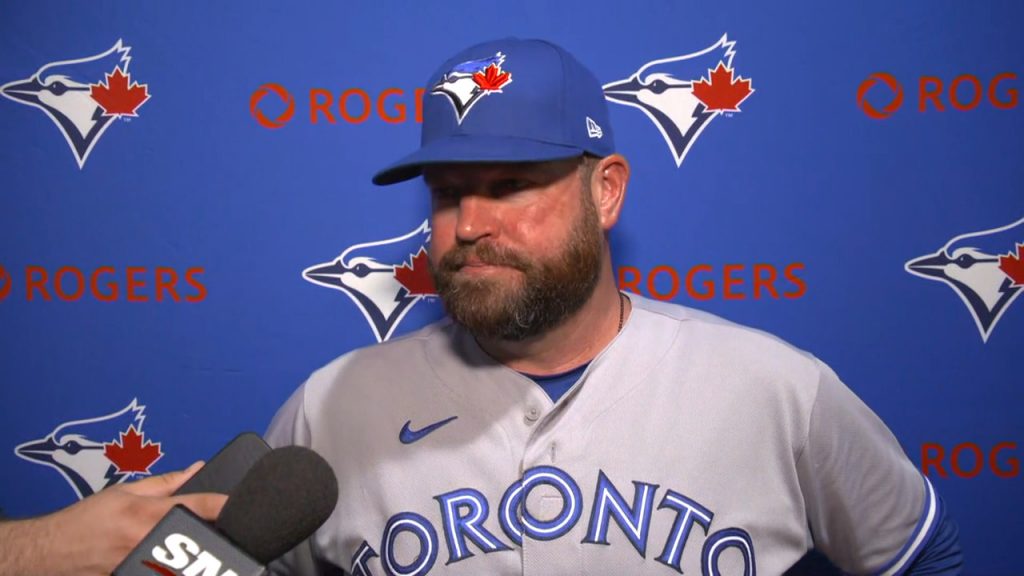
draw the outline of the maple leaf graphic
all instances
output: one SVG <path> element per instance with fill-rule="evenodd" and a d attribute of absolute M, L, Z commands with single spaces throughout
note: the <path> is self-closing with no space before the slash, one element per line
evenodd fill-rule
<path fill-rule="evenodd" d="M 502 87 L 511 81 L 511 72 L 501 72 L 499 67 L 495 64 L 491 64 L 486 68 L 484 73 L 478 72 L 474 73 L 473 78 L 474 82 L 483 90 L 500 92 Z"/>
<path fill-rule="evenodd" d="M 126 432 L 120 432 L 120 440 L 104 444 L 104 454 L 116 467 L 119 474 L 135 473 L 142 474 L 150 474 L 149 470 L 153 463 L 160 459 L 163 454 L 159 442 L 144 441 L 144 434 L 139 433 L 132 424 Z"/>
<path fill-rule="evenodd" d="M 726 67 L 723 62 L 719 62 L 718 66 L 710 75 L 710 82 L 702 77 L 699 81 L 693 84 L 693 93 L 706 107 L 710 111 L 736 112 L 740 111 L 738 107 L 754 91 L 751 87 L 751 80 L 733 76 L 733 70 Z"/>
<path fill-rule="evenodd" d="M 1012 251 L 1005 255 L 999 255 L 999 267 L 1013 282 L 1013 287 L 1024 287 L 1024 244 L 1016 244 L 1017 255 L 1014 255 Z"/>
<path fill-rule="evenodd" d="M 394 277 L 408 291 L 410 296 L 431 296 L 436 295 L 436 290 L 429 272 L 427 255 L 425 249 L 421 247 L 419 252 L 412 258 L 411 267 L 407 262 L 395 268 Z"/>
<path fill-rule="evenodd" d="M 106 78 L 105 82 L 90 85 L 90 95 L 104 110 L 104 116 L 126 116 L 137 117 L 136 110 L 151 97 L 148 93 L 148 84 L 132 83 L 129 87 L 130 75 L 123 73 L 120 67 L 116 67 L 112 74 L 105 74 Z"/>

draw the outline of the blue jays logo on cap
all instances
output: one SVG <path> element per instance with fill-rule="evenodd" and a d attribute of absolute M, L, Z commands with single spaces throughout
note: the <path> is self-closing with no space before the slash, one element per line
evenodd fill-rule
<path fill-rule="evenodd" d="M 640 109 L 658 128 L 670 150 L 678 167 L 705 128 L 717 117 L 725 113 L 740 112 L 739 107 L 754 91 L 751 80 L 734 74 L 733 62 L 736 42 L 723 35 L 716 43 L 695 53 L 649 61 L 627 78 L 605 84 L 603 88 L 606 99 L 611 102 Z"/>
<path fill-rule="evenodd" d="M 1008 225 L 992 229 L 962 234 L 951 239 L 935 253 L 923 255 L 905 263 L 905 271 L 926 279 L 944 282 L 955 291 L 971 313 L 982 338 L 986 342 L 1000 319 L 1024 288 L 1024 217 Z"/>
<path fill-rule="evenodd" d="M 83 167 L 93 148 L 115 118 L 137 116 L 136 110 L 150 98 L 147 85 L 132 81 L 128 71 L 130 47 L 118 40 L 109 50 L 96 55 L 78 59 L 52 62 L 43 66 L 30 77 L 0 85 L 0 94 L 18 103 L 32 106 L 44 112 L 58 127 L 73 152 L 79 168 Z"/>
<path fill-rule="evenodd" d="M 133 399 L 125 408 L 107 415 L 62 423 L 55 427 L 53 431 L 41 438 L 23 443 L 15 448 L 16 455 L 28 461 L 53 468 L 65 478 L 80 498 L 84 498 L 106 487 L 121 483 L 136 475 L 148 475 L 153 464 L 164 455 L 160 443 L 147 440 L 143 430 L 145 406 Z"/>
<path fill-rule="evenodd" d="M 565 159 L 590 154 L 602 158 L 615 152 L 614 138 L 604 94 L 595 76 L 571 54 L 559 46 L 544 40 L 505 38 L 470 46 L 445 61 L 428 79 L 431 97 L 425 99 L 419 149 L 402 157 L 373 176 L 373 182 L 379 185 L 393 184 L 419 176 L 424 166 L 449 163 L 494 162 L 541 162 Z M 486 97 L 494 97 L 493 101 L 478 105 Z"/>
<path fill-rule="evenodd" d="M 485 96 L 502 92 L 504 87 L 512 82 L 511 72 L 502 70 L 506 56 L 499 51 L 494 56 L 460 63 L 444 74 L 441 78 L 431 89 L 431 95 L 441 95 L 447 97 L 453 107 L 458 123 L 461 123 L 475 103 Z"/>
<path fill-rule="evenodd" d="M 405 235 L 385 240 L 356 244 L 346 249 L 334 260 L 313 265 L 303 271 L 303 278 L 314 284 L 344 292 L 360 309 L 379 342 L 389 339 L 401 321 L 417 302 L 436 295 L 429 269 L 425 245 L 429 242 L 431 230 L 426 220 L 418 228 Z"/>

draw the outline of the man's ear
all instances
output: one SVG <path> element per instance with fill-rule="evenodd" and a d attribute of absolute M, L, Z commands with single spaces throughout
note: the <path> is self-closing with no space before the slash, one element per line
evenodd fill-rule
<path fill-rule="evenodd" d="M 591 176 L 591 191 L 593 200 L 596 207 L 602 228 L 606 231 L 610 230 L 618 220 L 624 200 L 630 173 L 628 161 L 621 154 L 613 154 L 598 160 Z"/>

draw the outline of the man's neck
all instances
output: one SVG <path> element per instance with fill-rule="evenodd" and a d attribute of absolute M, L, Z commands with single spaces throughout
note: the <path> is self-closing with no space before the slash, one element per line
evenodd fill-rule
<path fill-rule="evenodd" d="M 503 364 L 515 370 L 535 375 L 554 374 L 567 371 L 592 360 L 615 338 L 620 328 L 620 310 L 623 323 L 628 316 L 631 308 L 628 298 L 621 295 L 609 273 L 601 278 L 591 297 L 582 308 L 558 326 L 538 336 L 521 341 L 512 341 L 477 338 L 478 343 L 491 356 Z"/>

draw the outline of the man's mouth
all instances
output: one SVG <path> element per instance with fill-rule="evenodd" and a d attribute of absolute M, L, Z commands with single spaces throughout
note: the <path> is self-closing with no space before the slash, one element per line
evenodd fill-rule
<path fill-rule="evenodd" d="M 467 262 L 458 267 L 458 271 L 472 273 L 485 273 L 502 269 L 512 269 L 512 267 L 501 264 L 496 264 L 485 262 L 475 261 L 477 262 Z"/>

